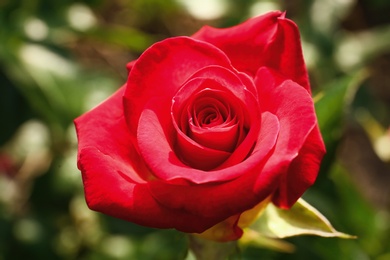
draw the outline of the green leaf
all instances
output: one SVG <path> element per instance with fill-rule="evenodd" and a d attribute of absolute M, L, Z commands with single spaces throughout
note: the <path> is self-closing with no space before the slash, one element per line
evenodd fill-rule
<path fill-rule="evenodd" d="M 289 253 L 293 253 L 295 250 L 295 246 L 288 242 L 278 239 L 272 238 L 265 236 L 254 230 L 250 229 L 246 229 L 243 235 L 239 240 L 239 246 L 241 247 L 245 247 L 250 245 L 258 247 L 266 248 L 272 250 L 280 252 Z"/>
<path fill-rule="evenodd" d="M 302 199 L 299 199 L 297 203 L 289 210 L 285 210 L 278 208 L 272 204 L 268 205 L 265 211 L 255 223 L 252 228 L 263 235 L 272 238 L 283 238 L 302 235 L 314 235 L 324 237 L 336 237 L 350 239 L 356 237 L 335 230 L 328 220 L 317 210 Z"/>

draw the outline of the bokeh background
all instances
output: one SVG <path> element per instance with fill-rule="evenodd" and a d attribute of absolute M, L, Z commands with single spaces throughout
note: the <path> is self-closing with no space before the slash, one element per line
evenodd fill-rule
<path fill-rule="evenodd" d="M 242 259 L 390 259 L 390 43 L 390 0 L 287 0 L 283 1 L 229 0 L 86 0 L 82 1 L 62 0 L 0 0 L 0 254 L 0 260 L 27 259 L 184 259 L 186 252 L 186 240 L 184 235 L 172 230 L 158 230 L 142 227 L 90 211 L 85 204 L 80 174 L 76 166 L 77 140 L 72 120 L 105 99 L 125 82 L 127 74 L 125 66 L 127 62 L 135 59 L 151 44 L 166 37 L 192 34 L 205 24 L 221 27 L 234 25 L 256 15 L 275 9 L 287 10 L 287 16 L 297 23 L 301 31 L 305 57 L 309 71 L 320 124 L 328 150 L 318 180 L 303 197 L 330 219 L 338 230 L 358 236 L 357 240 L 349 240 L 312 237 L 299 237 L 287 239 L 295 245 L 296 253 L 290 254 L 252 246 L 242 248 Z"/>

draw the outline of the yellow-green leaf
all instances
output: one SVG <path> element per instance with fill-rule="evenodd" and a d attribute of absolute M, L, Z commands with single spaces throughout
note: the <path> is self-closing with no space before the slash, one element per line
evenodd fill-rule
<path fill-rule="evenodd" d="M 293 253 L 295 250 L 295 246 L 290 243 L 280 239 L 271 238 L 263 235 L 256 231 L 251 229 L 246 229 L 242 237 L 238 241 L 240 246 L 243 247 L 251 245 L 253 246 L 265 248 L 276 251 L 280 252 L 289 253 Z"/>
<path fill-rule="evenodd" d="M 285 210 L 278 208 L 272 204 L 268 205 L 264 212 L 251 228 L 263 235 L 272 238 L 283 238 L 301 235 L 314 235 L 324 237 L 354 238 L 356 237 L 337 231 L 321 213 L 302 199 L 299 199 L 295 205 L 290 210 Z"/>

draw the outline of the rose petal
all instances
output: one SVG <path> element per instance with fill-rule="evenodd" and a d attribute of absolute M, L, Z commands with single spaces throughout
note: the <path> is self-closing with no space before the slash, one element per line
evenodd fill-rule
<path fill-rule="evenodd" d="M 245 22 L 236 26 L 222 29 L 205 26 L 192 36 L 193 38 L 208 42 L 214 45 L 227 54 L 235 68 L 254 77 L 258 69 L 263 66 L 267 66 L 276 70 L 287 78 L 290 78 L 310 91 L 309 83 L 306 69 L 302 53 L 299 30 L 294 22 L 288 19 L 284 18 L 284 13 L 278 11 L 274 11 L 248 20 Z"/>
<path fill-rule="evenodd" d="M 175 146 L 175 151 L 178 156 L 189 165 L 194 168 L 204 170 L 210 170 L 222 164 L 231 154 L 230 150 L 234 149 L 242 132 L 249 128 L 250 120 L 247 115 L 254 104 L 256 104 L 255 100 L 252 101 L 252 106 L 248 108 L 244 107 L 243 102 L 232 95 L 230 91 L 224 90 L 225 86 L 222 86 L 214 79 L 195 78 L 185 84 L 174 98 L 172 108 L 173 122 L 177 132 L 177 142 Z M 237 117 L 240 118 L 239 127 L 232 128 L 226 127 L 222 124 L 218 127 L 214 126 L 207 129 L 199 127 L 195 127 L 191 122 L 192 120 L 185 111 L 191 110 L 194 105 L 202 99 L 213 98 L 215 106 L 223 102 L 232 107 L 231 110 L 235 111 Z M 250 104 L 247 96 L 243 101 Z M 203 129 L 203 131 L 193 131 L 197 129 Z M 195 124 L 200 123 L 196 120 L 193 120 Z M 252 111 L 259 111 L 256 107 Z M 259 128 L 254 126 L 253 131 Z M 219 129 L 225 129 L 225 132 L 218 130 Z M 255 139 L 252 138 L 252 146 Z M 259 123 L 253 119 L 254 123 Z M 246 155 L 250 149 L 249 146 Z M 236 81 L 229 84 L 237 83 Z M 189 98 L 186 101 L 185 97 Z M 192 177 L 186 176 L 190 179 Z"/>
<path fill-rule="evenodd" d="M 121 89 L 99 106 L 75 120 L 76 127 L 79 143 L 78 166 L 82 173 L 87 204 L 91 209 L 141 225 L 158 228 L 175 228 L 184 232 L 202 232 L 218 222 L 217 220 L 205 217 L 191 215 L 179 209 L 168 209 L 164 207 L 153 198 L 146 183 L 154 178 L 147 169 L 132 143 L 123 114 L 121 102 L 124 88 Z"/>
<path fill-rule="evenodd" d="M 226 91 L 221 91 L 214 89 L 209 89 L 212 85 L 217 84 L 212 80 L 205 79 L 203 84 L 206 84 L 207 88 L 194 95 L 194 100 L 192 99 L 188 101 L 188 105 L 193 107 L 194 113 L 198 115 L 193 115 L 194 119 L 186 117 L 185 118 L 181 117 L 182 125 L 184 120 L 189 126 L 184 128 L 181 132 L 186 135 L 199 144 L 214 149 L 229 152 L 229 153 L 233 151 L 237 144 L 240 133 L 243 129 L 244 122 L 238 122 L 237 117 L 243 117 L 242 112 L 241 114 L 242 107 L 238 106 L 239 101 Z M 214 117 L 211 121 L 206 123 L 208 117 Z M 187 132 L 183 131 L 188 128 Z M 239 112 L 239 116 L 235 115 Z"/>
<path fill-rule="evenodd" d="M 317 125 L 311 132 L 302 148 L 299 152 L 298 157 L 294 159 L 288 169 L 287 173 L 282 176 L 279 187 L 273 197 L 273 202 L 279 207 L 287 209 L 291 207 L 315 181 L 320 167 L 320 163 L 325 153 L 325 147 Z"/>
<path fill-rule="evenodd" d="M 221 29 L 205 26 L 192 36 L 193 38 L 213 44 L 224 52 L 230 59 L 234 67 L 240 71 L 244 72 L 254 77 L 258 68 L 267 64 L 265 60 L 262 59 L 264 56 L 269 44 L 271 44 L 278 27 L 278 19 L 283 13 L 279 11 L 275 11 L 248 20 L 236 26 Z"/>
<path fill-rule="evenodd" d="M 284 150 L 295 157 L 300 149 L 303 145 L 308 135 L 315 126 L 317 122 L 312 99 L 309 93 L 298 84 L 290 80 L 284 80 L 284 77 L 275 71 L 264 67 L 259 70 L 255 79 L 255 83 L 259 91 L 259 98 L 262 104 L 262 108 L 276 115 L 279 119 L 281 126 L 281 131 L 278 143 L 282 141 Z"/>
<path fill-rule="evenodd" d="M 316 126 L 317 122 L 312 99 L 307 91 L 299 85 L 294 82 L 289 80 L 283 81 L 283 77 L 277 73 L 267 68 L 260 68 L 255 79 L 255 83 L 261 91 L 258 96 L 263 102 L 265 108 L 279 118 L 280 126 L 280 133 L 273 154 L 267 162 L 264 168 L 263 172 L 268 171 L 273 172 L 277 170 L 282 177 L 286 173 L 290 164 L 297 156 L 307 141 L 310 134 Z M 296 194 L 302 191 L 301 185 L 307 188 L 306 178 L 311 180 L 316 178 L 317 172 L 311 171 L 310 177 L 297 174 L 294 178 L 289 176 L 289 187 L 297 186 L 299 191 L 294 193 Z M 298 198 L 293 197 L 287 202 L 280 200 L 280 205 L 290 205 L 293 200 Z M 285 189 L 285 183 L 282 179 L 279 190 L 283 192 Z M 261 188 L 263 179 L 260 174 L 257 182 Z M 285 199 L 291 194 L 278 197 Z M 322 146 L 318 146 L 317 149 L 322 151 Z M 314 151 L 312 149 L 308 150 L 304 149 L 310 153 Z M 320 143 L 316 141 L 316 146 Z"/>
<path fill-rule="evenodd" d="M 254 88 L 253 82 L 249 82 L 247 78 L 243 77 L 242 74 L 236 74 L 231 70 L 218 66 L 208 66 L 198 71 L 191 76 L 191 80 L 207 78 L 211 78 L 227 88 L 230 91 L 244 104 L 245 110 L 240 109 L 243 113 L 242 115 L 238 115 L 246 130 L 250 128 L 249 132 L 244 134 L 244 129 L 239 130 L 241 135 L 238 137 L 240 145 L 235 150 L 228 160 L 216 169 L 222 169 L 240 162 L 248 155 L 248 153 L 253 146 L 254 139 L 256 140 L 260 126 L 259 105 L 256 98 L 253 98 L 252 94 L 257 94 L 257 91 L 251 92 Z M 193 83 L 192 85 L 185 84 L 175 97 L 175 103 L 179 104 L 188 99 L 192 93 L 196 92 L 196 87 Z M 174 115 L 179 114 L 179 111 L 173 111 Z M 172 107 L 175 108 L 179 108 L 179 105 Z M 190 90 L 187 86 L 191 86 Z M 249 121 L 251 125 L 249 128 Z"/>
<path fill-rule="evenodd" d="M 197 168 L 204 169 L 214 168 L 215 166 L 220 164 L 227 159 L 230 153 L 205 147 L 198 144 L 185 135 L 181 134 L 177 135 L 172 123 L 170 112 L 167 117 L 165 110 L 161 109 L 165 102 L 156 98 L 152 98 L 143 111 L 139 120 L 139 125 L 137 133 L 137 140 L 142 154 L 148 165 L 159 178 L 166 179 L 164 173 L 168 170 L 168 176 L 177 174 L 181 174 L 185 175 L 187 179 L 191 180 L 191 175 L 186 175 L 186 172 L 181 169 L 179 173 L 174 172 L 165 165 L 171 163 L 173 159 L 175 164 L 180 163 L 181 165 L 185 161 L 190 165 L 197 164 Z M 177 140 L 176 146 L 180 147 L 179 155 L 191 153 L 191 157 L 179 159 L 173 151 L 176 138 Z"/>
<path fill-rule="evenodd" d="M 254 84 L 252 79 L 248 78 L 245 74 L 237 72 L 234 68 L 230 67 L 224 67 L 216 65 L 205 66 L 205 67 L 198 70 L 193 74 L 191 76 L 188 80 L 192 80 L 196 78 L 205 78 L 212 79 L 217 82 L 222 86 L 223 86 L 234 94 L 238 98 L 243 101 L 245 101 L 248 90 L 253 95 L 257 95 L 257 90 Z M 183 90 L 180 91 L 183 92 Z"/>
<path fill-rule="evenodd" d="M 128 125 L 131 132 L 135 134 L 138 127 L 138 121 L 141 113 L 146 103 L 154 97 L 166 102 L 162 107 L 169 110 L 172 97 L 173 97 L 183 83 L 195 72 L 201 68 L 210 65 L 219 65 L 223 67 L 231 67 L 230 62 L 226 55 L 214 46 L 210 44 L 192 39 L 188 37 L 175 37 L 164 40 L 153 45 L 145 51 L 135 63 L 130 72 L 124 96 L 124 109 Z"/>
<path fill-rule="evenodd" d="M 101 151 L 102 157 L 108 156 L 118 161 L 118 165 L 125 168 L 129 167 L 134 170 L 128 177 L 136 182 L 145 182 L 146 179 L 153 178 L 148 172 L 142 162 L 142 160 L 132 160 L 137 153 L 133 144 L 135 140 L 134 137 L 130 136 L 124 119 L 121 102 L 125 88 L 122 87 L 108 99 L 92 110 L 84 114 L 75 120 L 76 129 L 78 137 L 78 143 L 79 155 L 87 154 L 89 150 Z M 141 169 L 139 174 L 134 169 Z M 115 131 L 115 135 L 111 134 Z M 114 161 L 110 163 L 115 163 Z"/>
<path fill-rule="evenodd" d="M 137 60 L 132 60 L 134 61 L 131 61 L 126 64 L 126 68 L 128 72 L 129 73 L 133 67 L 135 63 Z"/>
<path fill-rule="evenodd" d="M 310 85 L 301 45 L 299 29 L 296 24 L 292 21 L 283 17 L 278 17 L 278 29 L 273 44 L 270 44 L 268 49 L 265 53 L 265 65 L 276 70 L 287 78 L 291 79 L 306 89 L 310 94 L 311 92 Z"/>
<path fill-rule="evenodd" d="M 253 207 L 272 193 L 276 188 L 277 182 L 280 176 L 279 172 L 267 172 L 263 173 L 264 160 L 270 151 L 269 146 L 273 147 L 279 128 L 277 117 L 267 112 L 262 115 L 262 126 L 265 130 L 261 132 L 257 143 L 263 144 L 263 149 L 259 149 L 243 162 L 234 166 L 226 168 L 221 171 L 209 171 L 205 177 L 218 175 L 223 180 L 223 174 L 233 174 L 237 172 L 242 173 L 241 176 L 231 181 L 216 183 L 209 183 L 191 186 L 170 184 L 166 182 L 154 181 L 148 183 L 153 196 L 162 204 L 173 209 L 179 208 L 186 212 L 197 215 L 215 218 L 219 217 L 221 221 L 232 215 L 238 214 Z M 264 180 L 255 188 L 256 179 L 260 175 Z M 202 174 L 202 172 L 188 169 L 192 173 Z M 187 171 L 183 167 L 181 171 Z"/>
<path fill-rule="evenodd" d="M 177 144 L 180 148 L 175 150 L 180 160 L 180 161 L 194 169 L 198 169 L 204 171 L 208 171 L 215 168 L 223 163 L 230 156 L 229 152 L 218 150 L 202 146 L 190 139 L 184 137 L 182 135 L 178 136 Z M 189 181 L 193 181 L 191 176 L 187 173 L 183 173 L 178 176 Z M 163 174 L 155 174 L 160 176 Z M 191 156 L 184 156 L 189 154 Z M 175 173 L 170 174 L 174 175 Z"/>
<path fill-rule="evenodd" d="M 191 125 L 191 133 L 190 138 L 196 142 L 204 146 L 219 150 L 224 151 L 231 153 L 236 146 L 239 135 L 238 126 L 239 125 L 235 124 L 231 126 L 215 127 L 211 130 L 205 130 L 204 128 L 196 127 Z"/>

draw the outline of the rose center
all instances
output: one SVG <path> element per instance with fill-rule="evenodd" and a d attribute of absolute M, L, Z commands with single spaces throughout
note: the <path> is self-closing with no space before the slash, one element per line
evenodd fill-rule
<path fill-rule="evenodd" d="M 215 127 L 224 123 L 230 120 L 230 116 L 231 110 L 229 104 L 226 105 L 221 101 L 215 98 L 205 97 L 197 99 L 194 103 L 193 108 L 188 111 L 190 121 L 188 122 L 191 124 L 198 127 L 205 127 L 210 128 Z"/>
<path fill-rule="evenodd" d="M 184 163 L 192 167 L 208 171 L 216 168 L 221 165 L 235 152 L 247 135 L 250 125 L 245 108 L 241 100 L 232 92 L 218 82 L 211 79 L 198 78 L 186 83 L 172 101 L 172 108 L 171 113 L 174 125 L 177 131 L 174 147 L 176 154 Z"/>

